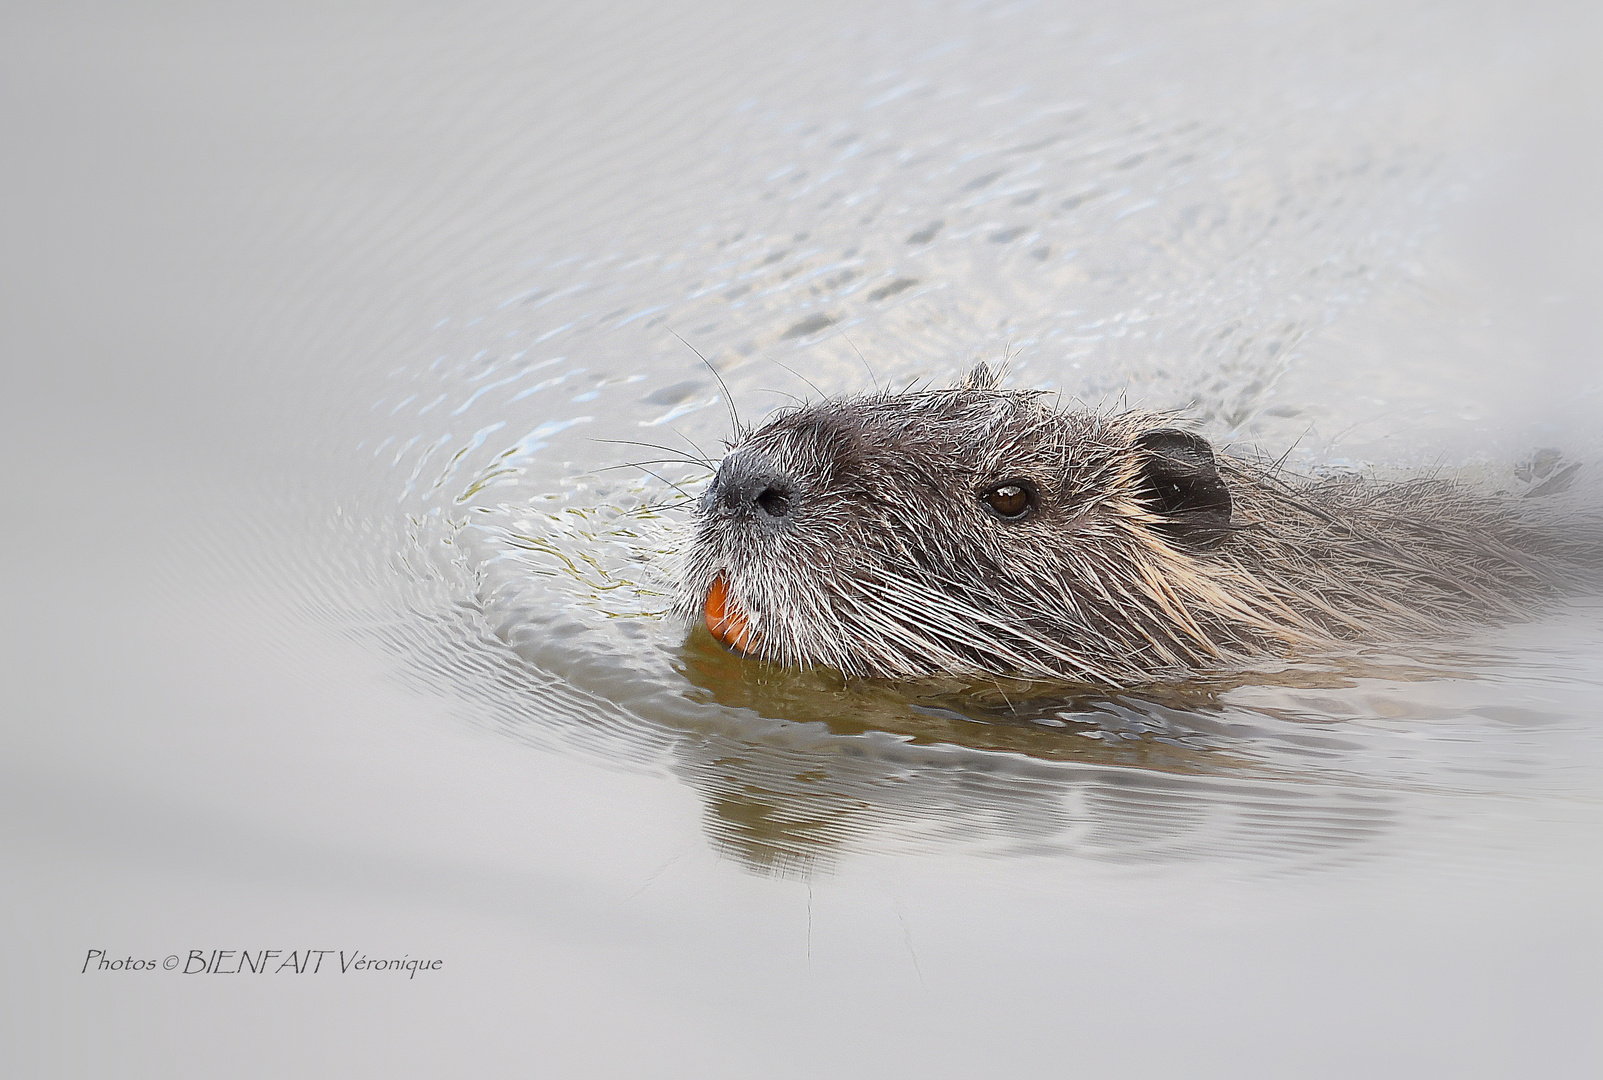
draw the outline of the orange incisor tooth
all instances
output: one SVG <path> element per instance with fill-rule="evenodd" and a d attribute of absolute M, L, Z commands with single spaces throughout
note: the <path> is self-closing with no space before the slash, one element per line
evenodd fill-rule
<path fill-rule="evenodd" d="M 706 625 L 711 634 L 722 643 L 743 652 L 749 651 L 753 636 L 746 617 L 736 602 L 730 596 L 726 580 L 721 573 L 713 582 L 706 600 L 704 614 Z"/>

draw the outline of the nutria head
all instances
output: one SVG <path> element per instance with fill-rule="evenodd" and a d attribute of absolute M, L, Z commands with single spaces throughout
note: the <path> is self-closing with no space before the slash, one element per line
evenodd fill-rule
<path fill-rule="evenodd" d="M 1122 684 L 1195 669 L 1283 633 L 1284 627 L 1232 594 L 1241 591 L 1234 559 L 1214 557 L 1235 534 L 1232 495 L 1208 442 L 1159 414 L 1058 411 L 1044 392 L 999 389 L 984 365 L 956 388 L 827 400 L 783 412 L 734 441 L 702 499 L 678 608 L 731 648 L 778 664 L 833 667 L 848 675 L 889 677 L 992 673 Z"/>

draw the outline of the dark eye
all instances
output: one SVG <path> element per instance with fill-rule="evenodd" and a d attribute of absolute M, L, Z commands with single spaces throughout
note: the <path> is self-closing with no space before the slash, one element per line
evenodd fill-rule
<path fill-rule="evenodd" d="M 982 492 L 980 496 L 982 502 L 997 516 L 1005 520 L 1012 521 L 1023 519 L 1037 507 L 1038 499 L 1035 487 L 1026 480 L 1017 479 L 1006 481 Z"/>

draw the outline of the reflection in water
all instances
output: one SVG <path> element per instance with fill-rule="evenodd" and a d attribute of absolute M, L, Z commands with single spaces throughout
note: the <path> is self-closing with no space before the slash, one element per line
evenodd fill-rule
<path fill-rule="evenodd" d="M 1061 853 L 1129 863 L 1286 856 L 1303 865 L 1346 856 L 1385 826 L 1390 798 L 1384 793 L 1356 790 L 1307 775 L 1274 779 L 1264 764 L 1233 751 L 1250 740 L 1246 721 L 1230 715 L 1212 689 L 1178 688 L 1148 696 L 1083 693 L 1070 696 L 1042 685 L 974 687 L 843 682 L 831 673 L 788 671 L 729 655 L 698 630 L 684 648 L 681 671 L 702 692 L 691 697 L 724 707 L 706 712 L 676 749 L 676 772 L 699 788 L 708 805 L 708 831 L 723 848 L 764 873 L 803 873 L 832 861 L 838 848 L 854 841 L 897 847 L 960 843 L 996 853 Z M 1343 741 L 1315 733 L 1281 732 L 1306 748 L 1336 752 Z"/>

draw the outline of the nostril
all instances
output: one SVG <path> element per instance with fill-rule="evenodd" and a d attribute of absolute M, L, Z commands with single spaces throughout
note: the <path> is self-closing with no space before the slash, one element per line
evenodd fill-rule
<path fill-rule="evenodd" d="M 722 513 L 736 519 L 762 521 L 774 526 L 786 525 L 793 514 L 798 487 L 792 479 L 764 454 L 751 448 L 745 448 L 729 453 L 719 467 L 718 472 L 704 497 L 703 513 Z"/>
<path fill-rule="evenodd" d="M 757 495 L 756 500 L 757 505 L 770 516 L 781 517 L 788 515 L 790 508 L 790 497 L 784 492 L 774 487 L 767 487 Z"/>

